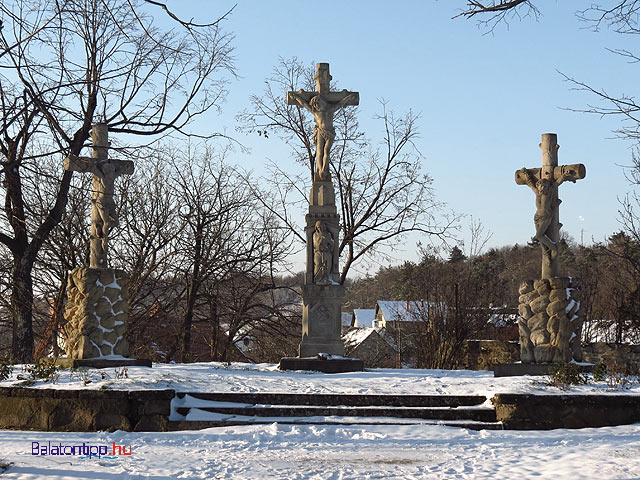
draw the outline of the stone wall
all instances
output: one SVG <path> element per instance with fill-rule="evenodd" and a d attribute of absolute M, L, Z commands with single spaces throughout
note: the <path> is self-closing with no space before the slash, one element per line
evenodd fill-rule
<path fill-rule="evenodd" d="M 634 395 L 542 395 L 520 394 L 496 394 L 491 400 L 495 407 L 497 420 L 503 423 L 505 429 L 532 430 L 544 430 L 562 428 L 581 428 L 611 426 L 629 424 L 640 422 L 640 396 Z"/>
<path fill-rule="evenodd" d="M 171 401 L 175 394 L 174 390 L 118 391 L 37 389 L 18 387 L 0 388 L 0 428 L 52 431 L 96 431 L 100 430 L 153 431 L 166 431 Z"/>
<path fill-rule="evenodd" d="M 506 364 L 518 362 L 520 359 L 520 350 L 519 343 L 515 341 L 477 340 L 466 340 L 465 354 L 463 368 L 471 370 L 492 370 L 494 365 L 499 364 Z"/>
<path fill-rule="evenodd" d="M 76 268 L 69 274 L 67 289 L 68 300 L 65 312 L 66 323 L 65 328 L 68 337 L 66 349 L 67 357 L 75 359 L 84 359 L 114 356 L 129 357 L 129 346 L 125 337 L 128 323 L 128 279 L 123 271 L 114 269 Z"/>
<path fill-rule="evenodd" d="M 640 345 L 633 345 L 597 342 L 583 346 L 583 358 L 585 362 L 594 363 L 594 364 L 603 363 L 611 367 L 624 369 L 625 367 L 629 367 L 633 369 L 640 369 Z"/>

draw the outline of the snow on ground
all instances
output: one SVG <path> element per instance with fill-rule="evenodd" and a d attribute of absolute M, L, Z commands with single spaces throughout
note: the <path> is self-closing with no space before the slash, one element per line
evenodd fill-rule
<path fill-rule="evenodd" d="M 640 479 L 640 424 L 596 429 L 538 431 L 476 431 L 435 425 L 285 425 L 273 423 L 265 425 L 227 427 L 169 433 L 101 432 L 96 433 L 0 431 L 0 473 L 4 464 L 10 464 L 0 478 L 29 480 L 130 479 L 330 479 L 529 478 Z M 107 369 L 101 372 L 108 377 L 102 378 L 98 369 L 83 373 L 61 372 L 55 384 L 37 380 L 33 388 L 175 389 L 179 391 L 420 394 L 489 394 L 500 392 L 567 393 L 544 384 L 544 377 L 520 377 L 494 378 L 491 372 L 416 370 L 378 370 L 340 374 L 281 372 L 273 365 L 263 365 L 198 363 L 183 365 L 155 364 L 153 368 L 130 367 L 125 378 L 122 370 Z M 78 456 L 33 456 L 33 441 L 43 445 L 92 445 L 112 449 L 113 443 L 131 451 L 131 455 L 108 455 L 97 459 Z M 568 393 L 622 393 L 600 383 L 573 387 Z M 18 367 L 10 379 L 0 382 L 0 386 L 19 385 L 18 375 L 29 376 Z M 624 393 L 640 394 L 640 386 L 636 385 Z"/>
<path fill-rule="evenodd" d="M 190 364 L 154 364 L 153 368 L 141 367 L 129 367 L 124 377 L 121 369 L 90 369 L 83 372 L 66 370 L 60 370 L 55 383 L 39 380 L 30 386 L 34 388 L 91 389 L 107 389 L 130 390 L 169 388 L 186 392 L 266 392 L 289 393 L 399 394 L 444 394 L 459 395 L 478 394 L 490 396 L 494 393 L 509 393 L 513 392 L 545 394 L 581 393 L 620 394 L 620 390 L 609 389 L 604 381 L 573 387 L 567 392 L 545 384 L 545 377 L 510 377 L 494 378 L 491 371 L 396 369 L 372 369 L 362 372 L 335 374 L 326 374 L 318 372 L 287 372 L 278 370 L 277 365 L 235 363 L 231 365 L 220 363 L 194 363 Z M 30 377 L 17 365 L 10 379 L 0 382 L 0 386 L 17 386 L 25 383 L 17 376 Z M 640 394 L 640 383 L 637 382 L 623 393 Z"/>
<path fill-rule="evenodd" d="M 640 474 L 640 425 L 577 430 L 531 431 L 475 431 L 439 426 L 317 426 L 280 425 L 275 423 L 269 425 L 214 428 L 200 431 L 165 433 L 76 433 L 0 431 L 1 460 L 13 463 L 1 478 L 30 480 L 53 479 L 119 479 L 428 479 L 529 478 L 552 479 L 637 479 Z M 131 455 L 112 458 L 32 456 L 32 441 L 75 444 L 85 442 L 102 445 L 131 447 Z"/>

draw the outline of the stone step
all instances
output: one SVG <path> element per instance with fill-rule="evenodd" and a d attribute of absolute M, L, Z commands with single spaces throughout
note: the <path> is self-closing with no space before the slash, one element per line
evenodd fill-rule
<path fill-rule="evenodd" d="M 496 410 L 489 408 L 455 408 L 385 407 L 344 407 L 308 406 L 273 406 L 269 405 L 241 406 L 226 406 L 203 406 L 193 407 L 201 411 L 226 415 L 234 415 L 260 417 L 312 417 L 317 416 L 326 417 L 330 416 L 345 417 L 381 417 L 427 419 L 440 420 L 469 420 L 487 422 L 496 422 Z M 190 412 L 192 407 L 185 406 L 176 408 L 176 412 L 185 416 Z"/>
<path fill-rule="evenodd" d="M 365 394 L 361 395 L 355 394 L 309 394 L 287 393 L 258 393 L 222 392 L 218 393 L 190 392 L 177 392 L 177 397 L 181 399 L 186 395 L 199 399 L 220 402 L 272 405 L 348 406 L 375 407 L 453 407 L 482 405 L 487 399 L 485 395 L 388 395 Z"/>
<path fill-rule="evenodd" d="M 277 421 L 278 424 L 287 425 L 396 425 L 400 426 L 413 425 L 434 425 L 450 427 L 464 428 L 477 431 L 482 430 L 503 430 L 503 425 L 501 422 L 445 421 L 429 421 L 421 420 L 411 421 L 407 420 L 401 421 L 386 421 L 382 419 L 375 421 L 368 421 L 364 419 L 358 421 L 342 419 L 327 419 L 319 421 L 314 421 L 298 419 L 283 419 Z M 270 420 L 230 418 L 226 420 L 208 421 L 172 421 L 168 422 L 168 431 L 197 430 L 219 427 L 245 425 L 262 425 L 275 423 Z"/>

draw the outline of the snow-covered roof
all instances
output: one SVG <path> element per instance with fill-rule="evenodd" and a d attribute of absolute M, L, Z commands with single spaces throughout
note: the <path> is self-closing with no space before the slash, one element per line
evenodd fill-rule
<path fill-rule="evenodd" d="M 341 320 L 342 326 L 347 327 L 353 326 L 352 325 L 352 323 L 353 315 L 347 312 L 341 312 Z"/>
<path fill-rule="evenodd" d="M 374 328 L 368 328 L 356 328 L 352 329 L 342 336 L 342 340 L 345 346 L 349 346 L 353 347 L 361 343 L 372 334 L 377 332 Z"/>
<path fill-rule="evenodd" d="M 421 312 L 428 315 L 431 310 L 442 309 L 447 308 L 443 302 L 409 301 L 377 301 L 376 313 L 379 310 L 386 321 L 417 321 L 421 318 L 414 313 Z"/>
<path fill-rule="evenodd" d="M 375 318 L 375 309 L 354 309 L 354 315 L 355 319 L 354 326 L 357 327 L 373 327 L 373 322 Z"/>

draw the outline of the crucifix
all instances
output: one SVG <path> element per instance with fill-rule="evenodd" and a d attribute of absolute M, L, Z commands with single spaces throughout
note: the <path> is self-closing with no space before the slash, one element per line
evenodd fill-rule
<path fill-rule="evenodd" d="M 91 157 L 68 156 L 64 161 L 64 169 L 77 172 L 93 174 L 90 243 L 90 268 L 108 268 L 107 254 L 108 250 L 108 237 L 111 230 L 118 225 L 118 218 L 116 206 L 114 199 L 114 186 L 115 180 L 118 176 L 132 174 L 134 170 L 134 165 L 132 161 L 108 159 L 108 128 L 106 124 L 98 123 L 92 127 L 91 135 L 93 148 Z"/>
<path fill-rule="evenodd" d="M 313 140 L 316 147 L 316 165 L 314 181 L 324 181 L 330 178 L 329 168 L 330 162 L 330 150 L 336 135 L 333 120 L 334 114 L 338 109 L 348 105 L 359 105 L 359 93 L 345 90 L 338 92 L 329 92 L 330 82 L 332 78 L 329 72 L 329 63 L 318 63 L 316 74 L 314 78 L 317 84 L 317 92 L 308 92 L 303 90 L 287 92 L 287 104 L 303 107 L 313 114 L 315 122 Z"/>
<path fill-rule="evenodd" d="M 542 168 L 527 169 L 526 167 L 515 171 L 515 180 L 518 185 L 528 185 L 536 196 L 536 212 L 534 216 L 536 231 L 534 238 L 540 243 L 542 251 L 542 279 L 551 279 L 559 276 L 558 247 L 560 237 L 559 206 L 561 201 L 558 197 L 558 186 L 566 181 L 575 182 L 586 177 L 586 167 L 582 164 L 558 165 L 558 153 L 557 135 L 552 133 L 543 134 L 540 146 L 542 150 Z"/>

